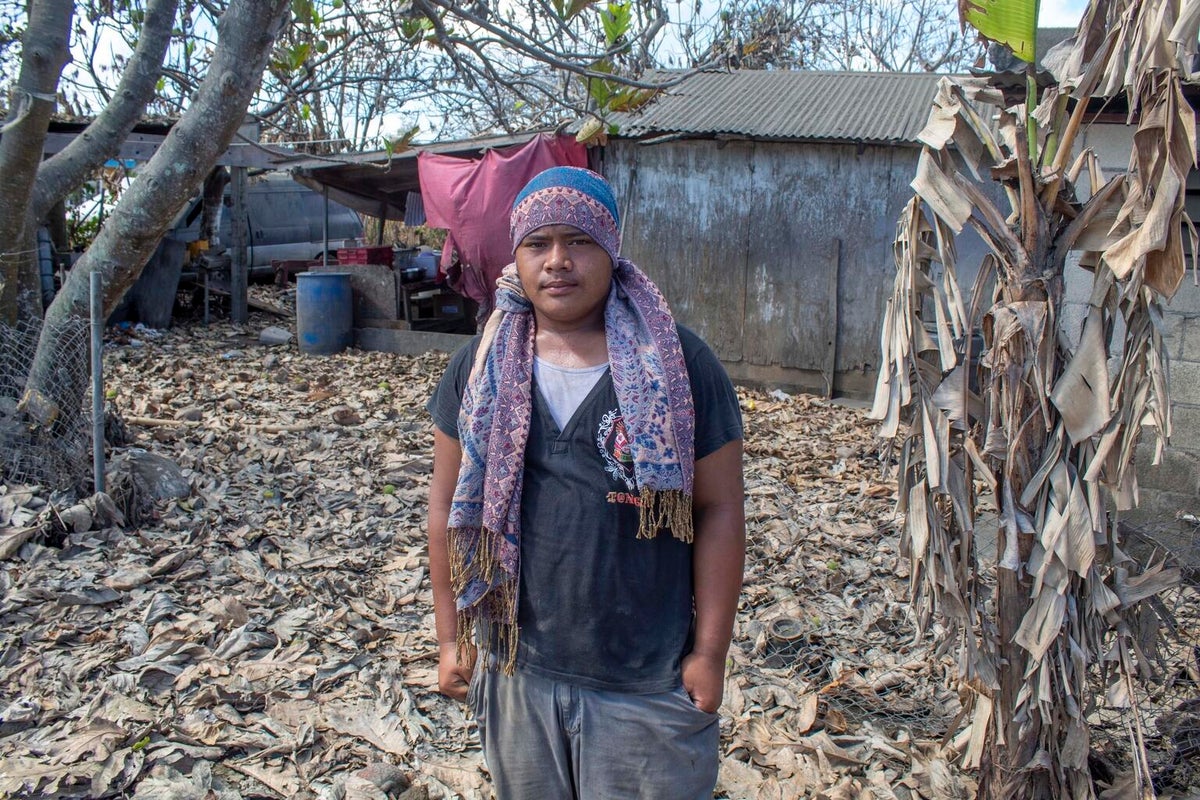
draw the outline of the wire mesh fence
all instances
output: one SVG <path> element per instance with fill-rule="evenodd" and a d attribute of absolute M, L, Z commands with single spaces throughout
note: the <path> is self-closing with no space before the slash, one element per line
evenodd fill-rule
<path fill-rule="evenodd" d="M 0 325 L 0 482 L 46 486 L 55 489 L 69 489 L 83 486 L 91 475 L 90 365 L 87 357 L 89 342 L 88 320 L 71 317 L 45 332 L 53 346 L 49 385 L 44 387 L 45 396 L 60 401 L 52 421 L 44 425 L 31 425 L 18 409 L 26 388 L 26 380 L 44 330 L 41 321 L 10 326 Z"/>
<path fill-rule="evenodd" d="M 1142 668 L 1139 680 L 1126 690 L 1111 671 L 1099 670 L 1094 685 L 1097 706 L 1090 719 L 1093 749 L 1092 768 L 1101 776 L 1135 769 L 1132 755 L 1140 745 L 1145 747 L 1147 772 L 1157 792 L 1174 797 L 1200 797 L 1200 567 L 1196 567 L 1196 551 L 1191 547 L 1179 548 L 1179 542 L 1200 539 L 1200 525 L 1187 537 L 1170 536 L 1168 542 L 1144 531 L 1126 529 L 1124 538 L 1131 549 L 1150 559 L 1164 560 L 1165 566 L 1180 570 L 1180 584 L 1143 604 L 1134 636 L 1138 652 L 1133 654 Z"/>
<path fill-rule="evenodd" d="M 818 695 L 816 723 L 830 732 L 843 733 L 869 727 L 894 738 L 900 730 L 914 738 L 930 740 L 942 739 L 951 728 L 958 706 L 957 696 L 949 681 L 946 666 L 934 667 L 938 659 L 931 642 L 913 641 L 909 628 L 898 624 L 875 641 L 877 645 L 886 644 L 887 658 L 879 658 L 879 651 L 863 650 L 860 643 L 810 630 L 792 617 L 778 617 L 769 624 L 762 663 L 771 668 L 784 668 L 796 686 L 811 687 Z"/>
<path fill-rule="evenodd" d="M 1143 666 L 1137 680 L 1125 685 L 1115 667 L 1117 637 L 1110 637 L 1114 647 L 1094 670 L 1091 696 L 1080 699 L 1087 705 L 1091 741 L 1089 763 L 1095 777 L 1106 786 L 1142 769 L 1161 797 L 1200 798 L 1200 571 L 1171 552 L 1144 541 L 1129 543 L 1140 559 L 1166 560 L 1167 569 L 1180 568 L 1181 581 L 1175 587 L 1140 604 L 1133 639 L 1137 643 L 1133 661 Z M 783 672 L 789 685 L 815 690 L 820 696 L 815 724 L 835 733 L 861 733 L 871 730 L 893 735 L 901 729 L 917 740 L 955 742 L 970 719 L 959 712 L 956 671 L 938 651 L 932 640 L 913 639 L 910 621 L 896 619 L 864 649 L 862 639 L 823 634 L 800 619 L 781 615 L 765 624 L 765 642 L 758 665 Z M 889 655 L 885 665 L 872 655 L 881 652 Z M 1140 763 L 1134 755 L 1144 747 L 1145 760 Z M 1140 538 L 1136 531 L 1128 531 L 1127 538 Z"/>

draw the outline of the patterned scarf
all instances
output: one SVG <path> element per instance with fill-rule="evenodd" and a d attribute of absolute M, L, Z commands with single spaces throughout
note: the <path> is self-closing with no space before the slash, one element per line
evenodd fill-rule
<path fill-rule="evenodd" d="M 494 653 L 504 673 L 513 674 L 518 642 L 517 603 L 520 566 L 521 505 L 525 449 L 531 422 L 535 324 L 531 305 L 522 290 L 514 265 L 508 266 L 497 283 L 496 308 L 485 327 L 461 406 L 458 425 L 463 457 L 449 518 L 448 535 L 452 586 L 456 597 L 459 658 L 465 658 L 471 644 L 477 643 L 485 657 Z M 605 311 L 605 325 L 610 368 L 618 403 L 631 443 L 640 502 L 638 538 L 652 538 L 665 528 L 682 541 L 691 542 L 694 451 L 694 410 L 689 380 L 674 320 L 659 289 L 630 261 L 617 258 Z"/>

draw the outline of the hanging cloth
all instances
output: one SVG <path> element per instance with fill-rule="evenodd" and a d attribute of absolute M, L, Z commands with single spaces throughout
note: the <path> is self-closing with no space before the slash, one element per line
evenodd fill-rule
<path fill-rule="evenodd" d="M 519 190 L 538 173 L 555 166 L 588 167 L 587 149 L 572 137 L 543 133 L 524 144 L 486 151 L 479 160 L 422 152 L 418 157 L 418 174 L 427 225 L 449 231 L 443 250 L 441 266 L 451 288 L 480 304 L 479 319 L 485 319 L 493 307 L 496 282 L 505 266 L 513 260 L 508 218 Z"/>

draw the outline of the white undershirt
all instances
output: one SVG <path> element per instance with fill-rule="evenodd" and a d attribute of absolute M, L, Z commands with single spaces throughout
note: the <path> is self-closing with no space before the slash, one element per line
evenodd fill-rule
<path fill-rule="evenodd" d="M 562 431 L 580 405 L 603 375 L 609 366 L 607 362 L 584 368 L 568 368 L 555 365 L 535 356 L 534 375 L 539 391 L 549 408 L 558 428 Z"/>

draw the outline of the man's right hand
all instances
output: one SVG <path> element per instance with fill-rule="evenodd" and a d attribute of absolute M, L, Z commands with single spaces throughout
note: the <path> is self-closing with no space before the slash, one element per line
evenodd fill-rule
<path fill-rule="evenodd" d="M 453 643 L 440 644 L 439 653 L 438 680 L 438 689 L 442 694 L 459 701 L 465 702 L 474 667 L 474 660 L 466 664 L 460 664 L 457 657 L 457 645 Z M 467 653 L 468 657 L 474 657 L 473 647 L 471 652 Z"/>

